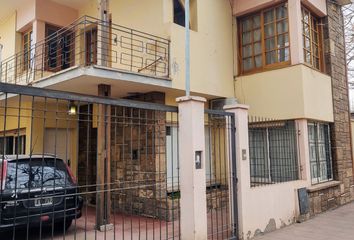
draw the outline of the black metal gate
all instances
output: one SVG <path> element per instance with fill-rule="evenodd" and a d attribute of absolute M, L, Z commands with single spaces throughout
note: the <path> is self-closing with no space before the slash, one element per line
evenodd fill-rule
<path fill-rule="evenodd" d="M 235 119 L 234 114 L 229 112 L 213 110 L 205 110 L 205 136 L 206 148 L 205 152 L 206 162 L 207 206 L 208 216 L 208 239 L 238 239 L 238 222 L 237 199 L 237 183 L 236 168 Z"/>
<path fill-rule="evenodd" d="M 0 84 L 0 178 L 1 182 L 0 197 L 0 231 L 7 231 L 1 235 L 1 239 L 180 239 L 180 203 L 178 161 L 178 119 L 177 108 L 160 104 L 96 97 L 16 85 Z"/>

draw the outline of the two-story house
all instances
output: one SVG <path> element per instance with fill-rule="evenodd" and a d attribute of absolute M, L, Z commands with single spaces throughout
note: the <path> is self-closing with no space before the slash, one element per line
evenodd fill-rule
<path fill-rule="evenodd" d="M 239 179 L 243 187 L 239 189 L 239 235 L 246 238 L 290 224 L 304 216 L 311 216 L 351 201 L 353 189 L 353 170 L 348 93 L 345 60 L 345 50 L 341 6 L 349 1 L 326 0 L 190 0 L 191 94 L 207 98 L 206 108 L 222 109 L 223 104 L 236 102 L 249 106 L 249 146 L 246 163 L 248 167 L 240 169 L 248 174 L 246 179 Z M 119 99 L 128 99 L 176 106 L 176 98 L 184 95 L 185 87 L 185 19 L 184 0 L 100 0 L 18 0 L 3 2 L 0 11 L 0 81 L 6 83 Z M 65 160 L 70 159 L 72 170 L 82 185 L 95 184 L 97 147 L 99 141 L 97 115 L 100 111 L 98 104 L 88 104 L 79 110 L 91 118 L 78 124 L 69 124 L 27 118 L 19 122 L 16 105 L 20 101 L 8 99 L 7 104 L 12 105 L 7 114 L 15 116 L 11 121 L 0 120 L 1 147 L 4 154 L 54 153 Z M 163 155 L 166 159 L 165 171 L 167 180 L 178 174 L 177 127 L 175 116 L 159 116 L 163 121 Z M 213 202 L 213 189 L 222 189 L 224 183 L 215 179 L 228 174 L 228 167 L 222 170 L 215 155 L 226 146 L 213 142 L 217 133 L 210 131 L 206 136 L 206 144 L 212 146 L 206 153 L 209 177 L 210 206 L 224 206 Z M 28 109 L 46 109 L 48 118 L 57 118 L 56 111 L 64 112 L 72 107 L 60 102 L 45 102 L 41 99 L 23 98 L 21 107 Z M 134 205 L 135 214 L 160 217 L 150 210 L 156 205 L 156 197 L 151 197 L 148 191 L 141 193 L 137 190 L 132 201 L 144 199 L 144 204 Z M 132 146 L 140 132 L 119 143 L 120 155 L 129 148 L 129 159 L 140 158 L 141 147 Z M 121 165 L 117 159 L 112 175 L 116 178 L 134 173 L 135 165 Z M 166 182 L 166 196 L 179 191 Z M 119 199 L 116 203 L 124 210 L 133 206 Z M 127 130 L 113 132 L 118 136 L 131 133 Z M 87 198 L 87 204 L 95 205 L 95 197 Z M 161 133 L 154 132 L 153 142 L 157 142 Z M 157 154 L 152 152 L 150 161 L 158 161 Z"/>

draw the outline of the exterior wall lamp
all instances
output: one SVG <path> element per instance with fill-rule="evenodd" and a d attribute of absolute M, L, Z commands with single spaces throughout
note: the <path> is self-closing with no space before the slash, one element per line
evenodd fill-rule
<path fill-rule="evenodd" d="M 70 103 L 68 109 L 68 115 L 69 115 L 73 116 L 77 114 L 77 108 L 74 102 L 75 101 L 70 101 Z"/>

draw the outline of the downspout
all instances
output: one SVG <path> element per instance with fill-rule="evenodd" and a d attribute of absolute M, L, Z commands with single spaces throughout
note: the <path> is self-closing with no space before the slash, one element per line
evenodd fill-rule
<path fill-rule="evenodd" d="M 189 97 L 190 95 L 190 31 L 189 27 L 190 9 L 190 0 L 185 0 L 185 88 L 186 96 Z"/>
<path fill-rule="evenodd" d="M 2 54 L 3 46 L 4 45 L 0 44 L 0 83 L 2 79 Z"/>

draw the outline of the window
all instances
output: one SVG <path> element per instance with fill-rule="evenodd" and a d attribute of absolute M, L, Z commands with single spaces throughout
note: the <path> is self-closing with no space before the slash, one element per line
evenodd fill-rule
<path fill-rule="evenodd" d="M 304 7 L 302 7 L 302 14 L 303 36 L 303 44 L 304 58 L 304 62 L 315 68 L 319 70 L 323 70 L 322 56 L 322 31 L 321 27 L 320 27 L 322 23 L 320 19 L 315 16 L 308 10 Z"/>
<path fill-rule="evenodd" d="M 287 3 L 248 16 L 241 19 L 239 27 L 241 35 L 240 38 L 240 45 L 241 49 L 240 53 L 241 57 L 241 74 L 255 70 L 259 70 L 281 64 L 285 64 L 290 62 L 290 48 L 288 22 L 288 12 Z"/>
<path fill-rule="evenodd" d="M 314 184 L 322 182 L 331 180 L 333 179 L 332 164 L 331 152 L 330 137 L 330 129 L 329 124 L 319 123 L 309 123 L 308 126 L 309 141 L 310 159 L 310 163 L 312 182 Z"/>
<path fill-rule="evenodd" d="M 298 180 L 299 178 L 299 174 L 297 154 L 297 144 L 295 124 L 292 120 L 287 122 L 276 122 L 254 123 L 250 123 L 249 130 L 250 167 L 251 185 L 254 186 L 284 182 Z"/>
<path fill-rule="evenodd" d="M 25 154 L 26 137 L 27 136 L 23 135 L 18 136 L 17 134 L 12 134 L 14 135 L 5 136 L 1 135 L 0 140 L 0 154 L 10 155 L 15 154 Z"/>
<path fill-rule="evenodd" d="M 179 174 L 178 169 L 179 171 L 178 150 L 178 128 L 175 126 L 166 126 L 166 144 L 167 174 L 167 183 L 168 191 L 178 191 L 179 186 L 178 182 Z M 217 184 L 217 180 L 215 175 L 215 166 L 216 164 L 214 159 L 212 159 L 212 147 L 211 147 L 213 139 L 212 138 L 212 130 L 210 126 L 205 126 L 205 167 L 206 175 L 207 187 L 214 184 Z"/>
<path fill-rule="evenodd" d="M 32 49 L 33 41 L 33 34 L 32 30 L 26 31 L 28 32 L 23 33 L 23 54 L 24 52 L 23 59 L 23 70 L 27 70 L 31 68 L 33 65 L 34 50 Z"/>
<path fill-rule="evenodd" d="M 175 23 L 179 25 L 184 27 L 185 25 L 185 12 L 184 7 L 181 3 L 180 0 L 173 0 L 174 19 L 174 23 Z"/>
<path fill-rule="evenodd" d="M 49 71 L 59 71 L 67 68 L 73 65 L 73 51 L 74 37 L 72 32 L 68 31 L 62 31 L 59 35 L 58 32 L 61 28 L 54 26 L 46 24 L 46 40 L 47 38 L 46 47 L 46 69 Z"/>
<path fill-rule="evenodd" d="M 173 22 L 178 25 L 185 27 L 185 0 L 173 0 Z M 190 0 L 190 16 L 189 21 L 191 30 L 196 31 L 198 30 L 197 7 L 197 1 L 195 0 Z"/>

